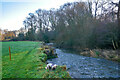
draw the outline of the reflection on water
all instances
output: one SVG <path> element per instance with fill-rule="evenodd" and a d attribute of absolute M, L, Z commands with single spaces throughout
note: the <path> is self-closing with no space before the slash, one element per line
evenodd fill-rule
<path fill-rule="evenodd" d="M 97 58 L 87 57 L 75 54 L 63 52 L 62 50 L 58 49 L 56 49 L 56 53 L 58 54 L 58 58 L 52 59 L 53 60 L 48 60 L 48 62 L 50 62 L 54 63 L 58 65 L 65 65 L 67 66 L 67 70 L 68 70 L 71 76 L 71 77 L 76 78 L 109 78 L 111 77 L 116 78 L 120 77 L 120 73 L 117 72 L 120 72 L 120 69 L 119 70 L 118 66 L 120 67 L 120 63 L 115 62 L 99 58 Z"/>

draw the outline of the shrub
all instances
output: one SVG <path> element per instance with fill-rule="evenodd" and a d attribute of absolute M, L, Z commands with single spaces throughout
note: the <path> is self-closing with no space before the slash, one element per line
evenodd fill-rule
<path fill-rule="evenodd" d="M 39 57 L 42 62 L 45 62 L 47 59 L 47 55 L 43 53 L 40 53 Z"/>

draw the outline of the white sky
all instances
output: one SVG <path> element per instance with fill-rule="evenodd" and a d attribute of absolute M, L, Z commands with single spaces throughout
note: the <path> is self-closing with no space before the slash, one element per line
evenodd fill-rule
<path fill-rule="evenodd" d="M 51 8 L 59 8 L 59 6 L 65 4 L 63 3 L 78 1 L 79 0 L 75 0 L 1 0 L 0 3 L 0 27 L 1 29 L 16 30 L 21 29 L 19 28 L 23 27 L 23 20 L 25 20 L 25 19 L 28 15 L 28 13 L 34 13 L 37 9 L 41 8 L 39 9 L 45 9 L 49 10 Z M 79 1 L 86 1 L 84 0 L 80 0 Z"/>
<path fill-rule="evenodd" d="M 2 15 L 2 19 L 0 18 L 0 27 L 1 29 L 16 30 L 21 29 L 19 28 L 23 27 L 23 20 L 25 20 L 25 19 L 28 15 L 28 13 L 34 13 L 37 9 L 42 8 L 40 9 L 45 9 L 49 10 L 51 8 L 59 8 L 59 6 L 67 2 L 72 2 L 76 0 L 35 0 L 37 1 L 33 0 L 2 0 L 0 4 L 0 8 L 1 8 L 0 14 L 2 14 L 0 17 L 1 17 Z"/>

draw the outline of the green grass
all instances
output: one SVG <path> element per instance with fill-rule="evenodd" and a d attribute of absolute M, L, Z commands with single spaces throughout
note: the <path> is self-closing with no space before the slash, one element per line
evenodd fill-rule
<path fill-rule="evenodd" d="M 0 80 L 2 79 L 2 47 L 1 49 L 2 43 L 0 43 Z"/>
<path fill-rule="evenodd" d="M 19 41 L 21 42 L 2 42 L 3 46 L 2 44 L 2 50 L 3 48 L 2 53 L 3 51 L 2 55 L 3 53 L 2 60 L 2 78 L 70 78 L 70 77 L 67 71 L 62 69 L 59 65 L 56 70 L 47 70 L 45 69 L 46 65 L 41 59 L 42 56 L 44 60 L 46 56 L 47 55 L 45 55 L 39 51 L 38 52 L 38 47 L 40 47 L 40 42 L 33 42 L 27 41 L 29 42 L 23 41 Z M 8 46 L 12 46 L 11 48 L 12 56 L 11 54 L 12 58 L 10 62 L 9 58 L 9 53 L 7 49 L 6 48 L 10 47 Z"/>
<path fill-rule="evenodd" d="M 10 54 L 9 53 L 9 45 L 11 49 L 11 53 L 14 54 L 12 53 L 17 53 L 21 52 L 28 51 L 32 50 L 34 48 L 39 47 L 40 43 L 40 42 L 24 41 L 13 41 L 9 42 L 1 42 L 2 44 L 2 56 Z"/>

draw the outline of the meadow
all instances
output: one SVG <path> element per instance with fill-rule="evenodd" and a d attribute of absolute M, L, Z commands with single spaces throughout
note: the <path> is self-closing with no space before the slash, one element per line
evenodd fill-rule
<path fill-rule="evenodd" d="M 40 47 L 40 42 L 24 41 L 13 41 L 9 42 L 2 42 L 2 56 L 9 55 L 9 45 L 11 49 L 11 53 L 13 54 L 22 52 L 27 51 L 29 51 L 35 48 Z"/>
<path fill-rule="evenodd" d="M 18 41 L 14 42 L 13 41 L 9 42 L 2 42 L 2 78 L 70 78 L 69 73 L 65 70 L 62 69 L 61 66 L 59 66 L 55 69 L 57 70 L 47 70 L 45 69 L 46 65 L 44 61 L 43 63 L 40 59 L 41 54 L 42 55 L 39 50 L 40 46 L 41 46 L 40 42 L 24 41 Z M 11 60 L 10 62 L 9 55 L 9 45 L 11 48 Z M 43 55 L 42 57 L 44 57 Z"/>

